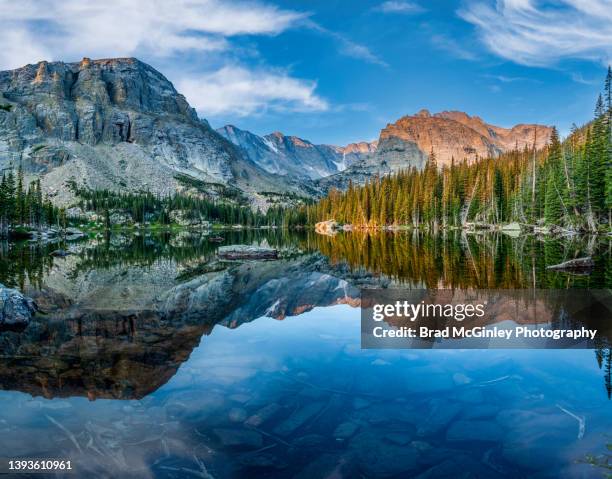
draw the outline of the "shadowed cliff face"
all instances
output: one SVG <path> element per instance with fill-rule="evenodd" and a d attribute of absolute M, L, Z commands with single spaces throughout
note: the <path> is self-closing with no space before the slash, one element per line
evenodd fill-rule
<path fill-rule="evenodd" d="M 0 114 L 0 166 L 5 168 L 21 159 L 28 172 L 43 175 L 43 184 L 51 195 L 65 201 L 69 196 L 65 183 L 69 178 L 93 188 L 118 188 L 146 189 L 160 193 L 168 193 L 180 187 L 175 178 L 177 173 L 184 173 L 204 181 L 236 185 L 254 194 L 255 187 L 249 188 L 249 183 L 262 190 L 284 191 L 288 188 L 245 157 L 229 142 L 212 130 L 206 121 L 200 119 L 184 98 L 160 72 L 134 58 L 101 60 L 83 59 L 80 63 L 42 62 L 15 70 L 0 72 L 0 101 L 5 107 Z"/>
<path fill-rule="evenodd" d="M 350 144 L 344 147 L 329 145 L 317 145 L 295 136 L 287 136 L 279 132 L 275 132 L 261 137 L 248 131 L 242 130 L 232 125 L 228 125 L 217 130 L 219 133 L 241 149 L 247 157 L 270 173 L 316 180 L 336 173 L 361 160 L 376 151 L 376 142 L 371 143 L 363 142 Z"/>

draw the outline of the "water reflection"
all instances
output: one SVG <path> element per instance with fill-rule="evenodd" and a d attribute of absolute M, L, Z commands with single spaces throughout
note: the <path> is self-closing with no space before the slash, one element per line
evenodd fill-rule
<path fill-rule="evenodd" d="M 590 351 L 525 351 L 515 354 L 504 351 L 487 351 L 485 362 L 480 351 L 361 351 L 355 325 L 356 310 L 344 304 L 330 308 L 317 308 L 308 313 L 279 322 L 264 317 L 236 329 L 214 328 L 164 386 L 138 400 L 89 400 L 77 397 L 45 400 L 20 393 L 0 393 L 0 447 L 9 455 L 70 457 L 79 469 L 79 475 L 91 474 L 100 477 L 334 477 L 454 477 L 458 468 L 473 477 L 588 477 L 593 469 L 575 460 L 602 450 L 611 419 L 609 404 L 600 392 L 599 373 Z M 581 420 L 586 432 L 581 436 Z"/>
<path fill-rule="evenodd" d="M 115 235 L 69 244 L 4 244 L 0 250 L 0 281 L 32 296 L 45 312 L 22 331 L 0 331 L 0 447 L 7 456 L 70 456 L 82 471 L 101 477 L 341 477 L 456 477 L 457 468 L 477 477 L 586 477 L 591 469 L 575 460 L 601 451 L 610 422 L 610 350 L 603 343 L 593 359 L 594 351 L 361 351 L 359 344 L 359 287 L 544 287 L 611 287 L 610 240 L 544 241 L 535 237 L 378 234 L 342 234 L 332 237 L 274 231 L 223 231 L 224 243 L 214 243 L 198 233 Z M 282 248 L 281 260 L 269 262 L 224 262 L 215 255 L 219 244 L 263 244 Z M 588 277 L 548 271 L 546 265 L 589 253 L 598 265 Z M 48 255 L 59 247 L 72 253 L 62 259 Z M 579 438 L 581 420 L 586 432 Z M 602 372 L 608 393 L 602 389 Z"/>
<path fill-rule="evenodd" d="M 365 268 L 372 272 L 385 275 L 400 282 L 428 288 L 468 288 L 493 289 L 536 288 L 563 289 L 569 287 L 612 288 L 612 238 L 576 236 L 564 239 L 555 239 L 531 235 L 515 238 L 501 233 L 469 234 L 457 231 L 434 235 L 418 232 L 371 232 L 355 231 L 348 233 L 340 233 L 334 236 L 316 235 L 309 237 L 309 246 L 328 256 L 333 263 L 346 262 L 354 269 Z M 547 266 L 558 264 L 568 259 L 592 255 L 596 267 L 587 275 L 568 274 L 556 271 L 546 270 Z"/>

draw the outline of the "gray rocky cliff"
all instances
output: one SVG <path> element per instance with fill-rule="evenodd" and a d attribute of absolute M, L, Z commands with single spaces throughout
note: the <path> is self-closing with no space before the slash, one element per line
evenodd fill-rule
<path fill-rule="evenodd" d="M 255 196 L 258 190 L 285 192 L 298 189 L 271 175 L 244 156 L 236 147 L 212 129 L 205 120 L 201 120 L 185 99 L 161 73 L 135 58 L 92 60 L 86 58 L 77 63 L 43 62 L 0 73 L 0 169 L 14 168 L 21 163 L 28 174 L 42 176 L 46 192 L 65 202 L 71 197 L 66 185 L 68 180 L 93 188 L 144 190 L 165 194 L 181 188 L 177 175 L 185 174 L 204 182 L 233 185 Z"/>
<path fill-rule="evenodd" d="M 363 142 L 348 145 L 344 147 L 324 144 L 320 145 L 314 144 L 307 140 L 294 136 L 288 136 L 278 132 L 263 136 L 259 136 L 251 132 L 240 129 L 232 125 L 228 125 L 217 130 L 222 135 L 242 150 L 248 158 L 268 172 L 280 175 L 315 180 L 335 174 L 345 169 L 352 164 L 359 161 L 376 150 L 376 144 Z"/>

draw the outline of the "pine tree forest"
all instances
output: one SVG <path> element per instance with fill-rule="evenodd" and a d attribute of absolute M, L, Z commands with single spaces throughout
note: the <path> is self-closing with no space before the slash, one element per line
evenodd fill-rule
<path fill-rule="evenodd" d="M 6 237 L 10 226 L 24 226 L 38 228 L 49 225 L 53 225 L 65 220 L 63 210 L 54 206 L 50 200 L 43 197 L 40 180 L 33 181 L 26 188 L 22 169 L 19 168 L 16 175 L 10 170 L 4 173 L 0 182 L 0 237 Z"/>
<path fill-rule="evenodd" d="M 340 223 L 366 228 L 404 225 L 429 228 L 461 227 L 469 223 L 490 225 L 514 222 L 530 225 L 553 225 L 557 227 L 589 232 L 609 231 L 612 219 L 612 71 L 609 67 L 604 92 L 597 100 L 592 122 L 580 128 L 574 127 L 568 137 L 562 142 L 555 128 L 547 147 L 538 151 L 528 147 L 505 153 L 495 158 L 482 159 L 471 164 L 453 161 L 451 165 L 438 169 L 435 152 L 431 152 L 425 168 L 421 172 L 413 168 L 385 177 L 376 177 L 362 186 L 349 185 L 346 192 L 333 190 L 323 199 L 311 206 L 290 214 L 287 221 L 311 224 L 332 219 Z"/>

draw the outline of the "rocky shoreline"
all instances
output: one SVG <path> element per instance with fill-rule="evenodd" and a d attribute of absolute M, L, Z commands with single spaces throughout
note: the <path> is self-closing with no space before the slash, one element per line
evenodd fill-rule
<path fill-rule="evenodd" d="M 26 326 L 30 321 L 38 309 L 36 303 L 30 298 L 25 296 L 15 289 L 9 288 L 0 283 L 0 328 L 7 327 L 15 327 Z"/>
<path fill-rule="evenodd" d="M 502 224 L 476 223 L 465 223 L 462 227 L 438 225 L 434 230 L 439 231 L 461 230 L 467 232 L 473 233 L 478 232 L 500 232 L 513 236 L 518 236 L 521 234 L 532 234 L 558 236 L 593 235 L 612 235 L 612 231 L 607 232 L 603 231 L 596 233 L 565 228 L 555 225 L 535 225 L 531 224 L 514 222 Z M 355 230 L 366 231 L 381 231 L 424 230 L 429 231 L 430 228 L 417 227 L 410 225 L 388 225 L 384 226 L 374 225 L 365 225 L 341 224 L 331 218 L 330 220 L 315 223 L 315 231 L 319 234 L 331 235 L 335 234 L 339 231 L 351 231 Z"/>

